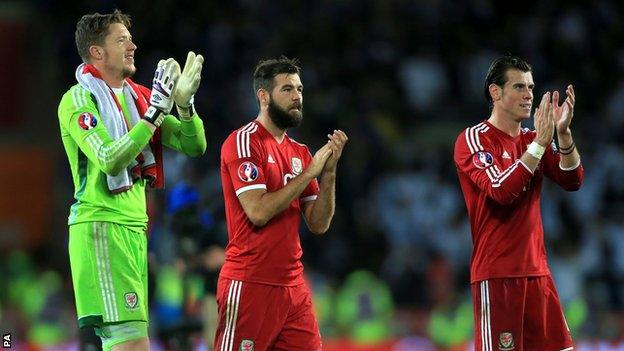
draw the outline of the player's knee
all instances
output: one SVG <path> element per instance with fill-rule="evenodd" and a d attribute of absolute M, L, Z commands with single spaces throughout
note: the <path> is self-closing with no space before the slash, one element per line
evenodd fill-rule
<path fill-rule="evenodd" d="M 147 333 L 147 322 L 143 321 L 131 321 L 108 325 L 102 327 L 96 328 L 96 334 L 102 339 L 102 347 L 104 351 L 128 351 L 132 350 L 145 351 L 149 351 L 149 341 Z"/>
<path fill-rule="evenodd" d="M 112 346 L 111 351 L 149 351 L 149 341 L 147 337 L 142 338 L 128 341 Z"/>

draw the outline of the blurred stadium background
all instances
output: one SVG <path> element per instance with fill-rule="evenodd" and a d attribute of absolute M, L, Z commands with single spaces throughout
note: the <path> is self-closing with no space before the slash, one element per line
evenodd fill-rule
<path fill-rule="evenodd" d="M 218 170 L 219 149 L 226 135 L 257 115 L 251 82 L 252 70 L 258 59 L 283 55 L 300 58 L 303 71 L 305 117 L 303 125 L 290 133 L 316 150 L 330 130 L 341 128 L 351 136 L 339 168 L 336 214 L 330 231 L 320 238 L 301 230 L 307 276 L 312 285 L 326 350 L 471 350 L 472 314 L 468 278 L 471 244 L 466 212 L 452 160 L 453 142 L 461 129 L 489 117 L 481 84 L 491 59 L 508 52 L 522 56 L 533 64 L 537 95 L 573 83 L 578 96 L 573 131 L 586 171 L 585 185 L 578 193 L 567 193 L 548 184 L 542 195 L 543 217 L 551 267 L 579 350 L 624 350 L 624 71 L 624 10 L 622 1 L 527 1 L 511 3 L 485 0 L 379 1 L 361 0 L 268 2 L 249 0 L 213 1 L 94 1 L 84 2 L 3 0 L 0 4 L 0 256 L 0 333 L 12 333 L 13 348 L 28 350 L 76 350 L 78 337 L 67 253 L 67 215 L 73 192 L 68 164 L 60 141 L 56 109 L 61 96 L 74 82 L 74 69 L 80 62 L 74 44 L 75 24 L 82 14 L 119 8 L 133 16 L 132 34 L 137 45 L 135 81 L 148 84 L 158 59 L 171 56 L 183 62 L 187 50 L 195 50 L 206 58 L 196 104 L 206 126 L 209 148 L 201 159 L 189 159 L 172 153 L 166 155 L 167 190 L 149 193 L 150 211 L 151 332 L 155 350 L 207 349 L 203 342 L 211 332 L 214 283 L 227 238 Z"/>

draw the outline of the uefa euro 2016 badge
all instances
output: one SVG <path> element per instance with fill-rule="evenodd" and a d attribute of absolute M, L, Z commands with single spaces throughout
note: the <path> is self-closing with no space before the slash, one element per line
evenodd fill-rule
<path fill-rule="evenodd" d="M 302 171 L 302 163 L 301 159 L 294 157 L 292 158 L 291 159 L 291 163 L 293 174 L 296 175 L 300 174 Z"/>
<path fill-rule="evenodd" d="M 473 155 L 473 163 L 476 167 L 480 169 L 484 169 L 491 166 L 493 163 L 493 157 L 491 153 L 483 151 L 479 151 Z"/>
<path fill-rule="evenodd" d="M 129 292 L 124 294 L 124 298 L 125 302 L 127 308 L 132 309 L 136 308 L 137 307 L 138 299 L 137 294 L 134 292 Z"/>
<path fill-rule="evenodd" d="M 79 124 L 81 128 L 85 130 L 89 130 L 95 128 L 97 124 L 97 119 L 91 113 L 85 112 L 79 116 L 78 121 Z"/>
<path fill-rule="evenodd" d="M 239 166 L 238 171 L 238 175 L 241 180 L 245 182 L 251 182 L 255 181 L 258 177 L 259 173 L 257 166 L 253 163 L 248 161 L 245 161 Z"/>
<path fill-rule="evenodd" d="M 253 351 L 254 349 L 254 341 L 252 340 L 244 339 L 243 341 L 242 339 L 240 346 L 239 351 Z"/>
<path fill-rule="evenodd" d="M 508 332 L 504 332 L 499 335 L 499 344 L 498 346 L 499 350 L 503 351 L 507 351 L 512 350 L 515 348 L 514 341 L 512 333 Z"/>

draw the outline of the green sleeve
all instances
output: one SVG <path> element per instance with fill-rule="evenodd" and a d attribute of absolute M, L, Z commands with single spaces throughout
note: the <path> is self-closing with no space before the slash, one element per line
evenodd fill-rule
<path fill-rule="evenodd" d="M 203 121 L 199 117 L 196 113 L 189 121 L 180 120 L 170 114 L 166 116 L 161 126 L 162 137 L 163 145 L 181 152 L 188 156 L 193 157 L 201 156 L 205 152 L 207 143 L 204 131 Z"/>
<path fill-rule="evenodd" d="M 128 134 L 116 140 L 112 140 L 104 124 L 103 124 L 92 97 L 86 90 L 77 87 L 78 91 L 74 95 L 72 101 L 62 105 L 59 112 L 65 124 L 65 128 L 84 154 L 94 163 L 98 165 L 101 171 L 109 175 L 116 175 L 130 164 L 148 143 L 153 133 L 145 123 L 140 122 L 131 129 Z M 85 113 L 89 113 L 95 118 L 96 122 L 87 127 L 80 123 Z"/>

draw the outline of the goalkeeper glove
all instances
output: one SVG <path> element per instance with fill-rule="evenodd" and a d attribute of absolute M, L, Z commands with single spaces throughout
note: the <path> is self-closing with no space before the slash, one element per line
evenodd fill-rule
<path fill-rule="evenodd" d="M 187 54 L 186 62 L 174 91 L 173 96 L 180 118 L 184 120 L 189 120 L 193 114 L 193 106 L 194 96 L 199 86 L 201 78 L 201 73 L 202 65 L 204 60 L 202 55 L 197 55 L 192 51 Z"/>
<path fill-rule="evenodd" d="M 159 60 L 153 81 L 150 99 L 150 107 L 143 117 L 146 120 L 157 127 L 159 127 L 162 122 L 164 115 L 170 113 L 173 106 L 172 92 L 175 88 L 176 83 L 179 77 L 179 66 L 175 60 L 170 58 L 166 60 Z M 176 66 L 178 67 L 176 71 Z"/>

